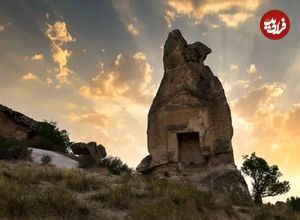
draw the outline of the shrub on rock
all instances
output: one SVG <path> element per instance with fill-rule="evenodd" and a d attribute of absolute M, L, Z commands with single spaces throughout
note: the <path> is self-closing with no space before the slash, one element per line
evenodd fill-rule
<path fill-rule="evenodd" d="M 118 157 L 109 156 L 107 157 L 102 159 L 98 162 L 98 166 L 107 168 L 111 174 L 118 175 L 119 175 L 124 172 L 130 173 L 131 171 L 131 170 L 126 163 L 123 163 L 121 159 Z"/>
<path fill-rule="evenodd" d="M 31 150 L 28 149 L 27 142 L 23 140 L 17 140 L 13 138 L 8 138 L 0 137 L 0 159 L 10 160 L 15 159 L 13 160 L 22 159 L 27 160 L 31 159 Z"/>
<path fill-rule="evenodd" d="M 51 163 L 52 159 L 51 156 L 47 155 L 44 155 L 41 159 L 41 163 L 44 165 Z"/>

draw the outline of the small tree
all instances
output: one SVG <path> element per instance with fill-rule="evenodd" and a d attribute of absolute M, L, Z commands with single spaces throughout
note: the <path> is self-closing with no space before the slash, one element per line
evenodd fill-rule
<path fill-rule="evenodd" d="M 34 148 L 35 147 L 48 150 L 52 150 L 60 152 L 66 153 L 71 144 L 68 132 L 65 130 L 60 130 L 58 127 L 57 123 L 52 121 L 48 122 L 49 121 L 45 121 L 40 123 L 40 127 L 38 131 L 39 139 L 35 141 L 37 142 L 32 144 Z"/>
<path fill-rule="evenodd" d="M 298 197 L 294 198 L 296 197 L 292 197 L 288 198 L 286 202 L 288 207 L 289 207 L 290 210 L 296 212 L 300 212 L 300 198 Z"/>
<path fill-rule="evenodd" d="M 288 181 L 283 181 L 281 182 L 277 179 L 282 175 L 277 165 L 269 166 L 265 159 L 256 156 L 254 152 L 250 157 L 247 155 L 243 157 L 244 161 L 241 170 L 243 173 L 252 178 L 252 182 L 253 190 L 252 194 L 256 204 L 262 204 L 262 198 L 265 197 L 274 196 L 278 195 L 283 194 L 289 191 L 290 187 Z"/>

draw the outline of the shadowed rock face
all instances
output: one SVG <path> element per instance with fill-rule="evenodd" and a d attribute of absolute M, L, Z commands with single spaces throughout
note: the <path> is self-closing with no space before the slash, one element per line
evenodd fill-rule
<path fill-rule="evenodd" d="M 188 45 L 178 30 L 173 30 L 169 35 L 164 48 L 164 67 L 165 71 L 164 76 L 157 94 L 150 109 L 148 120 L 148 149 L 152 158 L 151 166 L 155 166 L 172 162 L 180 162 L 185 165 L 198 164 L 203 162 L 219 154 L 228 154 L 228 158 L 233 164 L 233 158 L 231 140 L 233 133 L 230 110 L 221 84 L 217 77 L 213 75 L 209 67 L 203 63 L 207 55 L 211 53 L 211 49 L 199 42 Z"/>
<path fill-rule="evenodd" d="M 74 154 L 79 155 L 90 155 L 97 161 L 104 158 L 107 155 L 105 147 L 102 145 L 97 145 L 97 143 L 96 142 L 84 143 L 79 142 L 72 145 L 71 148 Z"/>
<path fill-rule="evenodd" d="M 18 112 L 14 111 L 6 106 L 0 105 L 0 136 L 8 138 L 22 139 L 26 139 L 31 137 L 31 136 L 35 134 L 39 127 L 39 122 L 35 121 L 32 119 Z"/>
<path fill-rule="evenodd" d="M 42 122 L 39 122 L 32 119 L 19 112 L 17 112 L 7 107 L 0 104 L 0 137 L 19 139 L 17 140 L 28 139 L 33 139 L 39 137 L 38 131 L 40 130 Z M 81 155 L 90 155 L 97 159 L 101 159 L 106 157 L 106 150 L 103 145 L 99 145 L 95 142 L 88 143 L 76 143 L 72 145 L 72 149 L 74 154 Z"/>
<path fill-rule="evenodd" d="M 178 29 L 170 32 L 164 47 L 164 55 L 163 59 L 165 72 L 158 91 L 151 106 L 148 117 L 148 150 L 150 154 L 136 169 L 140 172 L 152 172 L 158 174 L 168 172 L 168 176 L 181 175 L 190 176 L 193 182 L 204 183 L 202 181 L 212 183 L 207 179 L 213 179 L 210 175 L 216 176 L 220 170 L 231 170 L 230 173 L 236 173 L 237 179 L 243 181 L 240 185 L 244 186 L 244 193 L 245 197 L 249 197 L 249 193 L 246 185 L 234 163 L 233 152 L 231 141 L 233 134 L 233 130 L 230 111 L 221 82 L 203 62 L 212 51 L 205 45 L 199 42 L 188 45 Z M 219 188 L 217 187 L 209 186 L 210 189 Z"/>

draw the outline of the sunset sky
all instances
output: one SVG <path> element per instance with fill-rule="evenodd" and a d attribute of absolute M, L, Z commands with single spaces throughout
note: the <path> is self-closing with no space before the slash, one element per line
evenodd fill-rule
<path fill-rule="evenodd" d="M 136 166 L 147 153 L 146 132 L 148 110 L 163 75 L 162 50 L 169 31 L 179 28 L 189 44 L 199 40 L 213 50 L 205 62 L 219 78 L 223 84 L 232 113 L 234 132 L 233 144 L 236 163 L 240 167 L 243 155 L 254 152 L 263 157 L 271 164 L 277 164 L 283 174 L 283 178 L 291 182 L 291 192 L 275 199 L 284 199 L 288 196 L 300 196 L 300 13 L 300 2 L 296 0 L 246 0 L 242 1 L 230 0 L 104 0 L 74 1 L 68 0 L 0 0 L 0 103 L 23 113 L 37 120 L 52 120 L 58 122 L 60 128 L 67 129 L 73 141 L 97 141 L 105 146 L 109 154 L 119 156 L 132 167 Z M 260 31 L 259 23 L 262 15 L 273 8 L 284 11 L 289 17 L 291 24 L 290 32 L 282 39 L 275 41 L 267 39 Z"/>

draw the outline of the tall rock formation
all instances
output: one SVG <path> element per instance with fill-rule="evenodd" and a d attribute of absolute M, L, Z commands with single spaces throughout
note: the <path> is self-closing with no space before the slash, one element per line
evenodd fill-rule
<path fill-rule="evenodd" d="M 231 140 L 233 135 L 233 129 L 231 119 L 231 114 L 222 85 L 218 78 L 214 76 L 210 68 L 203 63 L 207 55 L 211 53 L 211 49 L 199 42 L 188 45 L 178 29 L 170 32 L 164 47 L 164 75 L 158 91 L 151 106 L 148 117 L 148 150 L 150 154 L 139 165 L 136 170 L 143 173 L 150 172 L 161 175 L 183 177 L 188 181 L 195 182 L 200 186 L 212 190 L 228 193 L 240 194 L 243 198 L 249 198 L 249 194 L 246 183 L 234 163 L 233 152 Z"/>

